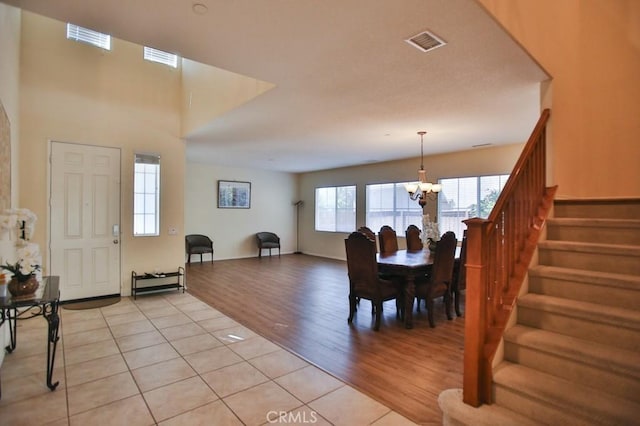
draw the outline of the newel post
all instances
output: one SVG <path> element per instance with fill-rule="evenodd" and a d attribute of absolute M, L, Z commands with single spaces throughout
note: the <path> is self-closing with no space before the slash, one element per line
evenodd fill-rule
<path fill-rule="evenodd" d="M 467 242 L 465 316 L 463 387 L 463 402 L 476 407 L 485 402 L 490 402 L 490 395 L 486 395 L 487 379 L 485 372 L 484 348 L 487 325 L 487 317 L 486 312 L 487 306 L 487 266 L 486 262 L 487 244 L 487 232 L 490 225 L 489 221 L 477 217 L 463 221 L 467 226 Z"/>

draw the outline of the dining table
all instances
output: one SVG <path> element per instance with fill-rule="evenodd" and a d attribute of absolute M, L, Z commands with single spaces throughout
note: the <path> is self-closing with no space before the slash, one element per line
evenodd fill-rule
<path fill-rule="evenodd" d="M 404 320 L 405 327 L 409 329 L 413 328 L 413 305 L 415 297 L 415 278 L 427 276 L 431 270 L 434 260 L 434 252 L 426 248 L 419 250 L 399 250 L 392 252 L 381 252 L 376 254 L 379 273 L 390 276 L 402 278 L 405 282 L 404 289 L 404 301 L 405 305 Z M 461 248 L 457 246 L 455 256 L 456 262 L 454 267 L 457 268 Z"/>
<path fill-rule="evenodd" d="M 409 329 L 413 328 L 413 304 L 415 296 L 415 278 L 426 276 L 430 271 L 433 264 L 434 257 L 434 253 L 427 248 L 420 250 L 399 250 L 392 252 L 383 252 L 377 253 L 377 261 L 379 273 L 402 278 L 405 282 L 404 289 L 404 300 L 405 306 L 404 319 L 405 327 Z"/>

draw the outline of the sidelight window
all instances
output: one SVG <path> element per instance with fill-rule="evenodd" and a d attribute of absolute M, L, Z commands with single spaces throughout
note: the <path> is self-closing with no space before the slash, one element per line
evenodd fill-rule
<path fill-rule="evenodd" d="M 134 175 L 134 187 L 133 232 L 134 236 L 158 236 L 160 227 L 160 156 L 156 154 L 135 154 Z"/>

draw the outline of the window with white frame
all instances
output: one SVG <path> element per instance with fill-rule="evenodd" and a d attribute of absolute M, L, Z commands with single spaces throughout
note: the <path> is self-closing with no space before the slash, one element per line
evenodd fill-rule
<path fill-rule="evenodd" d="M 422 229 L 422 221 L 423 209 L 417 202 L 411 200 L 404 186 L 404 183 L 386 183 L 384 184 L 370 184 L 366 186 L 366 215 L 365 220 L 366 226 L 376 232 L 384 225 L 390 225 L 399 235 L 404 235 L 403 231 L 412 223 Z"/>
<path fill-rule="evenodd" d="M 474 217 L 487 218 L 491 211 L 509 177 L 508 175 L 477 176 L 442 179 L 438 182 L 443 186 L 439 195 L 437 220 L 441 234 L 452 230 L 460 241 L 466 226 L 462 221 Z"/>
<path fill-rule="evenodd" d="M 319 231 L 340 232 L 352 232 L 355 230 L 356 218 L 356 186 L 341 186 L 339 187 L 332 187 L 316 188 L 315 193 L 315 230 Z"/>
<path fill-rule="evenodd" d="M 156 154 L 135 154 L 134 175 L 134 195 L 133 222 L 134 228 L 133 232 L 134 236 L 159 236 L 160 212 L 160 156 Z"/>
<path fill-rule="evenodd" d="M 178 60 L 178 56 L 174 54 L 160 50 L 145 46 L 143 50 L 143 58 L 146 60 L 159 63 L 170 66 L 177 69 Z"/>
<path fill-rule="evenodd" d="M 83 42 L 107 50 L 111 50 L 111 36 L 73 24 L 67 22 L 67 28 L 66 35 L 67 39 Z"/>

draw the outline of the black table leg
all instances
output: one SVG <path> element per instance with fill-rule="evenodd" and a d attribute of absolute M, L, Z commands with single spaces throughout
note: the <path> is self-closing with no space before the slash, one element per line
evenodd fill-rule
<path fill-rule="evenodd" d="M 17 319 L 18 313 L 16 307 L 13 310 L 13 316 L 11 310 L 12 309 L 6 309 L 7 320 L 9 325 L 10 335 L 10 344 L 5 348 L 8 353 L 11 353 L 16 348 L 17 342 Z"/>
<path fill-rule="evenodd" d="M 16 333 L 17 329 L 16 325 L 17 319 L 17 309 L 13 309 L 13 317 L 11 314 L 11 309 L 2 309 L 2 321 L 0 324 L 7 321 L 9 325 L 10 335 L 10 344 L 4 348 L 8 352 L 6 353 L 11 353 L 15 349 L 16 345 Z M 2 395 L 1 390 L 1 382 L 0 385 L 0 400 Z"/>
<path fill-rule="evenodd" d="M 0 328 L 5 321 L 5 311 L 4 309 L 0 309 Z M 2 394 L 1 381 L 1 377 L 0 379 L 0 400 L 1 398 Z"/>
<path fill-rule="evenodd" d="M 52 383 L 52 376 L 54 367 L 57 344 L 59 339 L 59 329 L 58 302 L 54 301 L 49 306 L 45 306 L 43 314 L 48 323 L 48 333 L 47 356 L 47 385 L 51 391 L 55 390 L 59 383 L 59 381 Z"/>

